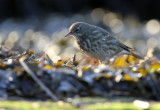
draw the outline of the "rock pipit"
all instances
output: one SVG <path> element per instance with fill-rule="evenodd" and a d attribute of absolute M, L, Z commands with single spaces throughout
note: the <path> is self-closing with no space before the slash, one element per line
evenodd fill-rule
<path fill-rule="evenodd" d="M 102 28 L 97 26 L 82 22 L 77 22 L 73 24 L 72 24 L 69 29 L 69 33 L 65 36 L 73 36 L 80 48 L 83 52 L 92 57 L 100 60 L 100 62 L 104 61 L 108 63 L 109 59 L 110 59 L 120 54 L 126 54 L 134 56 L 138 58 L 143 59 L 142 57 L 132 52 L 134 49 L 129 47 L 122 43 L 109 33 L 109 32 Z"/>

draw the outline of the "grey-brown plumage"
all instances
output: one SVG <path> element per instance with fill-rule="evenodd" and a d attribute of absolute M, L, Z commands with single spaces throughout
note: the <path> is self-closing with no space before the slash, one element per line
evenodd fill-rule
<path fill-rule="evenodd" d="M 92 57 L 101 60 L 99 61 L 104 61 L 108 62 L 109 59 L 119 54 L 127 54 L 132 55 L 138 58 L 142 58 L 142 57 L 136 54 L 132 53 L 132 51 L 133 49 L 125 45 L 119 41 L 108 32 L 105 30 L 97 26 L 91 25 L 87 23 L 79 22 L 75 22 L 77 23 L 72 24 L 69 29 L 69 33 L 65 36 L 73 36 L 75 39 L 81 50 L 85 52 L 87 54 Z"/>

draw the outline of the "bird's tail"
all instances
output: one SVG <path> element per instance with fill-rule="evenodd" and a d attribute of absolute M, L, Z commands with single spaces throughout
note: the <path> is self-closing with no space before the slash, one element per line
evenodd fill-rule
<path fill-rule="evenodd" d="M 131 52 L 131 55 L 135 57 L 141 59 L 145 59 L 141 56 Z"/>

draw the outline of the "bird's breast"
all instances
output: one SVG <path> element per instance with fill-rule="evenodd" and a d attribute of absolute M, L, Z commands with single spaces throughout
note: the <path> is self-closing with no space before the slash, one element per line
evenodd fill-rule
<path fill-rule="evenodd" d="M 92 41 L 88 39 L 85 40 L 81 41 L 83 40 L 77 41 L 77 42 L 81 50 L 88 55 L 94 58 L 98 58 L 99 59 L 101 57 L 103 57 L 104 53 L 102 54 L 100 41 L 99 43 L 98 40 L 93 42 L 94 41 Z"/>
<path fill-rule="evenodd" d="M 84 39 L 86 40 L 81 40 L 77 41 L 77 42 L 79 46 L 82 51 L 89 51 L 91 47 L 91 41 L 90 43 L 89 39 Z"/>

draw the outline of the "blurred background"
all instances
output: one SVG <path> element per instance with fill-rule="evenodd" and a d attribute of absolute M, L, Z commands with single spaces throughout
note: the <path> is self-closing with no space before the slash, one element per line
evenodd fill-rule
<path fill-rule="evenodd" d="M 160 58 L 159 52 L 160 46 L 159 41 L 160 43 L 160 24 L 159 20 L 160 16 L 159 9 L 160 11 L 160 0 L 100 0 L 96 1 L 88 0 L 77 0 L 79 1 L 71 0 L 0 0 L 0 44 L 6 46 L 7 48 L 16 50 L 21 52 L 29 48 L 37 53 L 37 54 L 43 51 L 45 51 L 55 62 L 63 57 L 64 58 L 70 58 L 74 53 L 81 54 L 73 38 L 64 38 L 64 35 L 67 34 L 69 26 L 73 23 L 78 21 L 85 22 L 96 25 L 106 29 L 127 45 L 136 49 L 142 56 L 146 55 L 148 49 L 153 48 L 155 51 L 155 55 Z"/>

